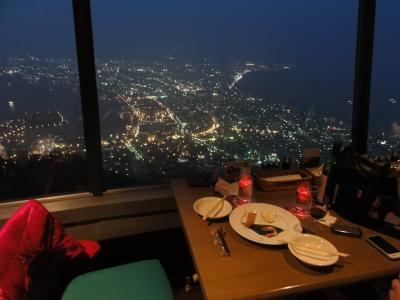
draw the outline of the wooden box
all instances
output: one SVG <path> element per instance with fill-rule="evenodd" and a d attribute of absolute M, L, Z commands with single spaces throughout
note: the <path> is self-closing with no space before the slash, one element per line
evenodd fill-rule
<path fill-rule="evenodd" d="M 255 176 L 255 180 L 257 185 L 261 190 L 268 191 L 288 190 L 292 189 L 296 189 L 300 184 L 307 183 L 311 183 L 312 177 L 309 173 L 303 170 L 297 169 L 291 170 L 261 170 L 257 172 Z"/>

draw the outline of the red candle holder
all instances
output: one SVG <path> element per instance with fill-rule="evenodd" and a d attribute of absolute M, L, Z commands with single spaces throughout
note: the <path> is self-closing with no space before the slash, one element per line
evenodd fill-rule
<path fill-rule="evenodd" d="M 296 192 L 297 202 L 301 203 L 305 203 L 310 201 L 312 197 L 311 190 L 310 186 L 305 184 L 301 184 L 296 190 Z"/>
<path fill-rule="evenodd" d="M 308 184 L 302 184 L 297 187 L 296 192 L 296 202 L 292 205 L 290 205 L 289 210 L 290 211 L 299 218 L 302 219 L 310 215 L 309 210 L 310 212 L 310 207 L 312 199 L 312 195 L 310 185 Z"/>
<path fill-rule="evenodd" d="M 235 207 L 239 205 L 245 204 L 251 202 L 252 197 L 253 183 L 252 177 L 249 175 L 244 175 L 239 181 L 239 188 L 238 195 L 234 204 Z"/>

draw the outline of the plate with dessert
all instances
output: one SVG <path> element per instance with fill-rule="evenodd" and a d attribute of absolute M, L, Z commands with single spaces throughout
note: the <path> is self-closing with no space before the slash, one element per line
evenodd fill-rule
<path fill-rule="evenodd" d="M 229 220 L 232 227 L 238 234 L 247 239 L 259 243 L 269 245 L 281 245 L 286 243 L 284 241 L 290 240 L 302 233 L 302 229 L 301 222 L 290 212 L 280 207 L 274 205 L 263 203 L 248 203 L 235 208 L 230 215 Z"/>

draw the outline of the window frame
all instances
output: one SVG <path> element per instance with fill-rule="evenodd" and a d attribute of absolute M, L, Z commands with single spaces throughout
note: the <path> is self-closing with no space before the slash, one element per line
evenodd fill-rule
<path fill-rule="evenodd" d="M 374 40 L 376 5 L 376 0 L 359 0 L 358 22 L 356 56 L 355 71 L 353 104 L 352 127 L 352 148 L 354 152 L 361 154 L 366 154 L 367 152 L 369 115 L 370 103 L 371 79 L 372 73 Z"/>
<path fill-rule="evenodd" d="M 95 196 L 101 196 L 104 190 L 103 173 L 103 164 L 101 144 L 98 98 L 97 91 L 96 74 L 94 52 L 90 0 L 72 0 L 74 20 L 76 46 L 80 87 L 83 125 L 84 136 L 86 151 L 86 156 L 88 171 L 88 190 Z"/>

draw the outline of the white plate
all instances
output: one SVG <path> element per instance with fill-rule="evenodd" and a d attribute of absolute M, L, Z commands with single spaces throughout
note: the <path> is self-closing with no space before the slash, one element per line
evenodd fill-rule
<path fill-rule="evenodd" d="M 289 243 L 288 247 L 291 253 L 297 258 L 307 264 L 315 266 L 328 266 L 336 263 L 339 257 L 336 255 L 331 255 L 323 253 L 323 251 L 338 252 L 335 246 L 327 240 L 315 235 L 307 234 L 302 234 L 290 240 L 290 241 L 306 245 L 312 245 L 313 249 L 315 246 L 318 250 L 309 250 L 301 246 L 294 245 Z M 320 248 L 321 252 L 318 251 Z"/>
<path fill-rule="evenodd" d="M 236 207 L 232 212 L 229 219 L 232 228 L 240 235 L 252 241 L 268 245 L 280 245 L 285 243 L 280 240 L 290 240 L 298 235 L 302 232 L 302 227 L 300 221 L 290 212 L 280 207 L 264 203 L 249 203 Z M 257 214 L 254 224 L 258 224 L 273 225 L 284 230 L 274 237 L 268 237 L 258 234 L 244 225 L 244 221 L 247 213 L 254 210 Z M 271 214 L 275 213 L 276 216 L 273 222 L 267 222 L 261 215 L 262 213 Z"/>
<path fill-rule="evenodd" d="M 193 207 L 196 212 L 197 213 L 202 216 L 206 215 L 209 211 L 211 209 L 222 199 L 218 197 L 205 197 L 199 199 L 194 202 Z M 225 199 L 222 207 L 217 207 L 213 213 L 207 218 L 211 219 L 217 219 L 225 217 L 230 214 L 232 210 L 232 205 L 227 201 Z"/>

